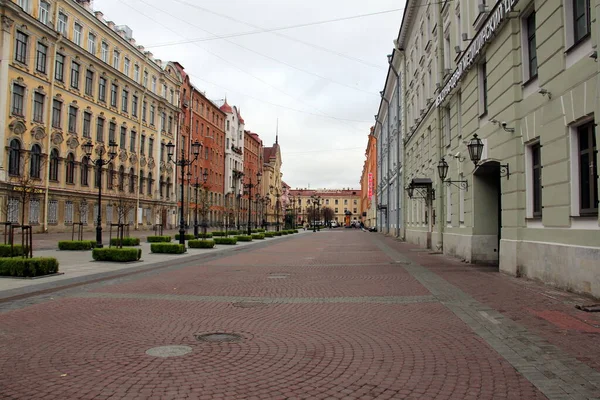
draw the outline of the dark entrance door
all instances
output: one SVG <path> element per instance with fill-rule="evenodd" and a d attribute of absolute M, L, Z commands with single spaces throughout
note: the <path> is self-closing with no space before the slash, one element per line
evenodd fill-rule
<path fill-rule="evenodd" d="M 499 264 L 499 255 L 502 227 L 502 198 L 501 187 L 500 164 L 496 161 L 488 161 L 483 164 L 478 166 L 474 172 L 473 193 L 473 228 L 472 253 L 474 262 Z"/>

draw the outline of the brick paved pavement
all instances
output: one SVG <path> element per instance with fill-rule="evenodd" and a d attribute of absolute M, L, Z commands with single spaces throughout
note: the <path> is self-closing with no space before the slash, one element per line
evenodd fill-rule
<path fill-rule="evenodd" d="M 540 326 L 527 326 L 494 308 L 502 294 L 484 298 L 484 291 L 472 284 L 470 274 L 481 275 L 480 287 L 486 282 L 508 288 L 505 304 L 544 289 L 540 285 L 515 283 L 511 278 L 449 261 L 443 258 L 409 251 L 409 247 L 376 234 L 351 231 L 311 233 L 253 248 L 249 247 L 194 265 L 177 266 L 53 294 L 53 299 L 18 301 L 0 307 L 0 398 L 39 399 L 245 399 L 500 399 L 576 399 L 600 397 L 600 382 L 594 364 L 584 359 L 577 361 L 571 351 L 536 331 Z M 186 346 L 192 351 L 184 355 L 166 358 L 147 355 L 150 348 L 169 345 Z M 197 340 L 196 335 L 215 332 L 240 334 L 239 341 L 215 343 Z M 541 312 L 554 303 L 538 300 L 535 310 Z"/>

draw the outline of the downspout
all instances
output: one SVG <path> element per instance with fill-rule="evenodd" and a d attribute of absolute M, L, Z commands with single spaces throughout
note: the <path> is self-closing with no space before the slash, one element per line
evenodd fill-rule
<path fill-rule="evenodd" d="M 51 143 L 51 130 L 52 108 L 55 85 L 55 74 L 56 60 L 58 49 L 62 41 L 62 35 L 59 34 L 54 46 L 54 57 L 50 60 L 51 63 L 49 71 L 50 83 L 49 92 L 47 97 L 46 116 L 47 140 L 46 145 L 46 149 L 48 156 L 46 163 L 46 174 L 44 196 L 44 214 L 43 231 L 47 233 L 48 231 L 48 220 L 49 200 L 50 180 L 49 182 Z M 61 3 L 57 1 L 54 12 L 54 20 L 57 21 L 58 15 L 58 4 Z"/>
<path fill-rule="evenodd" d="M 382 100 L 386 102 L 388 106 L 386 118 L 387 122 L 387 144 L 386 148 L 387 154 L 387 159 L 386 178 L 390 171 L 391 160 L 390 159 L 390 110 L 391 106 L 389 100 L 385 99 L 384 91 L 381 91 L 380 93 Z M 386 215 L 387 235 L 390 231 L 390 221 L 389 216 L 390 212 L 389 208 L 390 204 L 390 194 L 389 179 L 386 183 L 387 189 L 386 188 L 387 196 L 387 200 L 386 204 L 388 208 L 386 208 Z"/>
<path fill-rule="evenodd" d="M 379 232 L 381 231 L 381 227 L 379 223 L 381 219 L 379 215 L 381 211 L 378 207 L 378 198 L 377 193 L 378 189 L 377 187 L 375 191 L 376 195 L 375 203 L 376 209 L 376 226 Z M 378 122 L 380 126 L 380 133 L 382 133 L 383 126 L 379 120 L 379 115 L 375 115 L 375 133 L 377 129 Z M 378 152 L 377 147 L 381 148 L 382 140 L 377 140 L 376 147 L 376 157 Z M 376 181 L 381 179 L 384 174 L 378 172 L 376 177 Z M 380 160 L 377 159 L 376 164 L 376 170 Z"/>
<path fill-rule="evenodd" d="M 401 126 L 402 134 L 401 136 L 402 156 L 403 164 L 406 159 L 405 137 L 406 137 L 405 131 L 406 127 L 407 116 L 406 105 L 401 108 L 401 114 L 400 116 L 402 121 Z M 403 76 L 407 75 L 406 74 L 406 60 L 405 53 L 403 49 L 399 49 L 400 54 L 402 55 L 401 62 L 401 71 Z M 405 192 L 404 188 L 407 186 L 403 167 L 402 181 L 402 185 L 399 189 L 402 194 L 402 204 L 405 204 Z M 408 207 L 403 207 L 403 221 L 407 221 L 408 211 Z M 402 94 L 406 93 L 406 80 L 403 79 L 401 83 Z M 406 241 L 406 228 L 404 226 L 402 239 Z M 404 95 L 401 100 L 404 101 Z M 399 98 L 399 104 L 404 104 L 401 103 Z"/>
<path fill-rule="evenodd" d="M 401 173 L 403 169 L 401 168 L 403 159 L 401 156 L 402 140 L 402 136 L 400 131 L 401 125 L 401 117 L 400 98 L 401 94 L 400 89 L 400 75 L 393 65 L 393 58 L 394 52 L 390 55 L 388 55 L 388 62 L 392 71 L 396 78 L 397 116 L 397 121 L 396 125 L 397 129 L 397 153 L 398 169 L 397 171 L 398 175 L 396 180 L 397 184 L 396 192 L 396 209 L 397 237 L 401 237 L 402 211 L 403 213 L 401 198 L 403 185 Z"/>
<path fill-rule="evenodd" d="M 440 5 L 437 6 L 437 23 L 438 27 L 437 31 L 438 37 L 438 44 L 437 49 L 440 55 L 438 58 L 438 79 L 441 88 L 444 78 L 444 64 L 445 56 L 443 46 L 443 33 L 443 19 Z M 439 218 L 436 218 L 438 225 L 439 237 L 436 246 L 438 251 L 443 251 L 443 242 L 444 224 L 446 223 L 444 213 L 444 192 L 443 183 L 440 181 L 438 185 L 440 196 L 436 196 L 437 208 L 440 212 Z M 442 116 L 441 107 L 437 105 L 436 109 L 438 142 L 438 160 L 442 159 L 442 149 L 443 145 L 442 140 Z M 433 221 L 433 214 L 430 217 L 430 227 Z M 433 207 L 433 200 L 430 201 Z"/>

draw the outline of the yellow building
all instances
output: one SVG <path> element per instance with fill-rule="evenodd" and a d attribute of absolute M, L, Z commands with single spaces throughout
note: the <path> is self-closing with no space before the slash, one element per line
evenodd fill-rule
<path fill-rule="evenodd" d="M 97 220 L 98 175 L 94 162 L 102 154 L 106 161 L 109 141 L 115 141 L 117 145 L 116 158 L 102 168 L 102 224 L 124 222 L 135 228 L 147 228 L 159 222 L 170 224 L 174 222 L 174 165 L 168 162 L 165 145 L 174 139 L 178 120 L 180 77 L 171 66 L 154 59 L 151 53 L 136 45 L 130 29 L 104 20 L 102 13 L 93 11 L 89 0 L 14 0 L 0 2 L 2 29 L 0 33 L 0 134 L 7 150 L 0 153 L 0 184 L 2 188 L 2 221 L 21 222 L 34 226 L 34 231 L 66 231 L 74 223 L 80 222 L 92 229 Z M 82 146 L 90 141 L 93 145 L 92 155 L 88 158 Z M 26 191 L 30 196 L 19 196 Z"/>
<path fill-rule="evenodd" d="M 281 153 L 277 136 L 276 140 L 272 147 L 263 147 L 263 164 L 262 179 L 261 183 L 262 187 L 262 191 L 267 200 L 264 216 L 265 221 L 268 225 L 281 227 L 284 219 L 285 211 L 282 200 L 283 192 L 282 174 L 281 170 L 282 162 Z"/>
<path fill-rule="evenodd" d="M 320 200 L 320 206 L 321 214 L 315 218 L 319 221 L 325 222 L 326 217 L 323 212 L 323 208 L 329 208 L 333 211 L 331 220 L 345 226 L 355 221 L 360 222 L 361 218 L 361 190 L 357 189 L 294 189 L 288 193 L 296 199 L 297 216 L 298 222 L 303 222 L 312 221 L 313 217 L 311 212 L 313 208 L 313 199 L 317 196 Z"/>

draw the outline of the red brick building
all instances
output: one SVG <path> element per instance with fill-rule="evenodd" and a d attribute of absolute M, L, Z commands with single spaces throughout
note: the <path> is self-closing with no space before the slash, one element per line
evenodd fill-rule
<path fill-rule="evenodd" d="M 263 194 L 261 189 L 262 185 L 257 185 L 257 175 L 260 171 L 262 179 L 263 167 L 263 144 L 258 134 L 246 130 L 244 133 L 244 176 L 243 180 L 245 185 L 244 198 L 245 222 L 248 218 L 248 198 L 251 193 L 252 198 L 250 199 L 252 202 L 250 212 L 250 216 L 252 225 L 260 225 L 262 220 L 259 214 L 260 207 L 256 204 L 257 195 L 262 196 Z M 251 183 L 253 186 L 250 194 L 247 185 Z"/>

